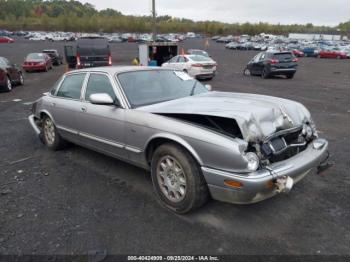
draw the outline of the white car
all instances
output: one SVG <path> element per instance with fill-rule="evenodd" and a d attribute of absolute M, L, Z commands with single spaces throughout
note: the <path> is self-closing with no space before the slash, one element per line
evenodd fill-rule
<path fill-rule="evenodd" d="M 211 58 L 199 55 L 180 55 L 174 57 L 170 60 L 162 65 L 162 67 L 169 68 L 176 70 L 180 70 L 187 73 L 191 76 L 198 79 L 211 79 L 215 76 L 217 68 L 217 63 L 213 60 Z"/>

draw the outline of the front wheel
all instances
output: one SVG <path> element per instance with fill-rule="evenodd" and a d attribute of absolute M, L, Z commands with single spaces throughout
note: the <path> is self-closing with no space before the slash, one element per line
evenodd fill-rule
<path fill-rule="evenodd" d="M 58 132 L 56 127 L 51 118 L 47 116 L 46 115 L 43 119 L 42 124 L 42 140 L 44 143 L 49 149 L 54 151 L 59 150 L 65 147 L 66 145 L 66 141 L 62 138 Z"/>
<path fill-rule="evenodd" d="M 12 89 L 12 84 L 11 80 L 7 75 L 5 78 L 5 91 L 10 92 Z"/>
<path fill-rule="evenodd" d="M 247 68 L 245 68 L 243 72 L 243 75 L 246 76 L 250 76 L 251 75 L 251 71 Z"/>
<path fill-rule="evenodd" d="M 22 86 L 23 84 L 24 86 L 24 78 L 22 73 L 20 71 L 19 76 L 18 84 Z"/>
<path fill-rule="evenodd" d="M 290 74 L 286 75 L 287 79 L 293 79 L 294 78 L 294 74 Z"/>
<path fill-rule="evenodd" d="M 170 144 L 164 144 L 157 148 L 152 157 L 151 169 L 152 181 L 156 194 L 162 205 L 175 212 L 180 214 L 184 214 L 202 206 L 207 202 L 209 195 L 208 188 L 200 169 L 197 163 L 191 155 L 184 149 L 178 145 L 169 143 Z"/>

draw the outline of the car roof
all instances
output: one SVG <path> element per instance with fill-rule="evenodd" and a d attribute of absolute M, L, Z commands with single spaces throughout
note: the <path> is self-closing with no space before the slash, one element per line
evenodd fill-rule
<path fill-rule="evenodd" d="M 160 71 L 158 70 L 166 71 L 173 70 L 171 69 L 159 67 L 138 66 L 137 66 L 112 66 L 108 67 L 99 67 L 80 69 L 71 71 L 66 74 L 74 73 L 83 72 L 89 73 L 87 72 L 97 72 L 108 73 L 112 75 L 120 73 L 129 72 L 148 71 Z"/>

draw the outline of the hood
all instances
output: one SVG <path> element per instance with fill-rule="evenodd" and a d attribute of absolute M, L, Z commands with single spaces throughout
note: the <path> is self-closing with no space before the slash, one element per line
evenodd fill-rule
<path fill-rule="evenodd" d="M 237 123 L 241 131 L 243 138 L 248 142 L 258 142 L 277 131 L 287 129 L 294 127 L 300 126 L 307 122 L 311 121 L 311 117 L 309 112 L 302 104 L 289 100 L 273 97 L 253 94 L 218 92 L 210 92 L 203 94 L 184 98 L 148 106 L 141 107 L 136 110 L 159 114 L 185 114 L 213 116 L 234 119 Z"/>

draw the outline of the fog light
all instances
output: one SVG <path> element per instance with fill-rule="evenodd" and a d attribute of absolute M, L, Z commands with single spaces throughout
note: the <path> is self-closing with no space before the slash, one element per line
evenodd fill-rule
<path fill-rule="evenodd" d="M 250 152 L 246 154 L 246 158 L 248 162 L 248 163 L 247 167 L 249 171 L 256 171 L 258 169 L 259 165 L 259 159 L 257 155 L 254 153 Z"/>

